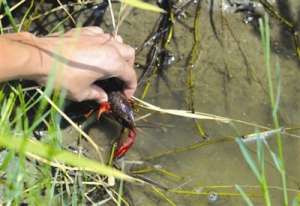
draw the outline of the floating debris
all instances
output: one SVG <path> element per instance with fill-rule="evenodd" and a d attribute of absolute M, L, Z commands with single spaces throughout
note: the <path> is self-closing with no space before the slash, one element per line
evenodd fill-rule
<path fill-rule="evenodd" d="M 155 164 L 154 167 L 156 169 L 162 169 L 164 167 L 160 164 Z"/>
<path fill-rule="evenodd" d="M 199 187 L 195 189 L 195 192 L 200 193 L 202 193 L 204 191 L 204 187 Z"/>
<path fill-rule="evenodd" d="M 244 14 L 243 22 L 247 24 L 253 22 L 253 21 L 258 19 L 264 16 L 265 12 L 266 12 L 262 4 L 258 2 L 249 2 L 245 4 L 237 4 L 235 5 L 236 9 L 235 8 L 235 13 L 240 12 Z"/>
<path fill-rule="evenodd" d="M 208 197 L 208 202 L 211 203 L 216 203 L 214 202 L 218 201 L 219 197 L 218 193 L 211 191 L 213 192 L 209 192 Z"/>
<path fill-rule="evenodd" d="M 241 137 L 241 140 L 246 143 L 247 142 L 251 142 L 256 141 L 260 139 L 261 140 L 265 140 L 265 139 L 270 137 L 277 133 L 279 133 L 283 132 L 284 129 L 281 127 L 282 128 L 272 129 L 274 130 L 269 130 L 264 132 L 254 133 L 244 136 Z"/>

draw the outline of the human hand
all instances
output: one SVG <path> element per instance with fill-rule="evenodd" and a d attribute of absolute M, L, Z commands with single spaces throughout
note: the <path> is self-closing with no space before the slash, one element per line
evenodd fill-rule
<path fill-rule="evenodd" d="M 54 35 L 40 38 L 35 36 L 33 47 L 37 48 L 39 52 L 41 71 L 42 75 L 36 75 L 31 78 L 43 85 L 46 83 L 51 72 L 55 67 L 55 86 L 66 90 L 69 98 L 76 101 L 95 100 L 99 102 L 103 102 L 108 100 L 107 95 L 103 89 L 93 83 L 97 80 L 101 80 L 116 77 L 125 82 L 124 94 L 129 98 L 134 94 L 137 84 L 136 74 L 134 70 L 134 63 L 135 53 L 133 48 L 123 43 L 121 37 L 114 38 L 109 34 L 105 34 L 102 29 L 95 27 L 84 27 L 86 28 L 74 29 L 60 36 Z"/>

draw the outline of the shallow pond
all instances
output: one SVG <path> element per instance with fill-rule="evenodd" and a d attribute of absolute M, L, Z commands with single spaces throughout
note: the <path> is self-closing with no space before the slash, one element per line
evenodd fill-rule
<path fill-rule="evenodd" d="M 238 136 L 250 134 L 258 131 L 262 128 L 233 121 L 229 124 L 210 120 L 203 120 L 199 121 L 206 135 L 206 139 L 200 136 L 193 119 L 154 113 L 150 116 L 137 121 L 138 135 L 135 144 L 125 157 L 127 161 L 138 163 L 142 161 L 143 165 L 126 163 L 128 169 L 148 167 L 153 169 L 140 175 L 160 186 L 174 190 L 169 192 L 163 190 L 159 193 L 150 187 L 132 184 L 126 184 L 126 189 L 135 205 L 172 205 L 170 202 L 180 205 L 190 206 L 195 205 L 217 205 L 228 206 L 245 204 L 234 185 L 241 185 L 248 192 L 255 205 L 264 205 L 262 194 L 259 189 L 259 184 L 247 164 L 234 140 Z M 268 90 L 267 76 L 258 26 L 254 23 L 244 24 L 242 13 L 226 13 L 218 9 L 210 10 L 211 1 L 203 1 L 201 13 L 200 42 L 200 56 L 193 68 L 194 86 L 194 106 L 196 111 L 212 114 L 272 128 L 273 122 Z M 186 101 L 188 93 L 186 82 L 187 75 L 186 68 L 186 63 L 193 45 L 193 34 L 191 30 L 194 20 L 196 3 L 188 8 L 185 17 L 181 19 L 182 23 L 175 21 L 174 32 L 174 40 L 169 45 L 169 49 L 174 54 L 175 62 L 171 65 L 159 76 L 154 76 L 150 89 L 144 100 L 152 104 L 169 109 L 187 109 Z M 272 66 L 274 74 L 276 62 L 280 64 L 280 125 L 286 128 L 298 128 L 300 120 L 299 111 L 300 69 L 291 36 L 287 29 L 271 17 L 272 57 Z M 160 14 L 136 10 L 132 10 L 119 29 L 119 34 L 123 37 L 125 42 L 135 47 L 139 47 L 148 36 Z M 300 141 L 298 137 L 283 135 L 285 165 L 287 174 L 288 188 L 298 190 L 300 173 L 299 152 Z M 280 176 L 270 156 L 266 155 L 266 169 L 268 181 L 271 188 L 272 205 L 282 205 L 282 185 Z M 97 143 L 105 148 L 109 148 L 110 138 L 118 135 L 115 125 L 103 120 L 91 127 L 89 133 Z M 280 3 L 279 11 L 299 25 L 300 19 L 299 10 L 300 4 L 298 0 Z M 102 26 L 108 32 L 112 31 L 110 16 L 107 11 Z M 148 48 L 146 48 L 136 56 L 137 63 L 144 64 Z M 276 152 L 276 138 L 272 137 L 267 140 Z M 137 119 L 152 111 L 141 110 L 136 112 Z M 256 143 L 247 144 L 255 155 Z M 140 87 L 135 95 L 140 98 L 144 87 Z M 294 191 L 290 191 L 290 201 L 298 194 Z M 214 9 L 219 7 L 221 1 L 215 1 Z M 73 139 L 66 138 L 66 144 L 72 144 Z M 299 134 L 298 130 L 292 130 L 293 134 Z M 92 149 L 86 148 L 91 152 L 90 156 L 94 156 Z M 137 69 L 137 73 L 141 74 L 141 69 Z M 169 197 L 169 203 L 163 196 Z"/>
<path fill-rule="evenodd" d="M 238 146 L 234 141 L 225 142 L 221 140 L 227 137 L 231 138 L 256 132 L 259 128 L 236 123 L 228 124 L 207 120 L 200 121 L 211 143 L 198 146 L 200 142 L 206 142 L 199 136 L 193 120 L 166 115 L 155 114 L 136 124 L 141 126 L 138 130 L 138 137 L 133 149 L 126 157 L 127 160 L 144 160 L 147 165 L 155 168 L 159 168 L 143 175 L 169 188 L 196 192 L 200 194 L 179 194 L 161 191 L 177 205 L 244 205 L 233 186 L 237 185 L 246 185 L 245 189 L 254 195 L 253 199 L 255 205 L 263 205 L 261 194 L 257 188 L 259 184 L 242 156 Z M 268 91 L 267 77 L 258 28 L 250 24 L 243 23 L 243 16 L 239 14 L 222 14 L 215 11 L 210 18 L 209 10 L 202 9 L 200 34 L 201 38 L 200 56 L 193 70 L 195 85 L 195 96 L 194 100 L 195 110 L 207 113 L 272 127 L 272 117 Z M 272 32 L 272 65 L 274 69 L 277 61 L 280 65 L 281 92 L 280 103 L 280 124 L 285 127 L 297 127 L 299 120 L 299 97 L 298 92 L 300 88 L 298 81 L 300 77 L 299 66 L 288 31 L 272 20 L 271 24 Z M 186 102 L 187 89 L 186 80 L 186 62 L 191 50 L 193 42 L 193 35 L 188 29 L 177 22 L 174 29 L 176 44 L 170 43 L 170 49 L 174 52 L 177 62 L 165 71 L 166 79 L 159 77 L 154 79 L 145 100 L 162 108 L 187 109 Z M 142 43 L 149 33 L 159 15 L 147 12 L 133 11 L 121 27 L 119 33 L 124 36 L 125 41 L 137 47 Z M 297 189 L 299 185 L 298 181 L 300 169 L 298 163 L 299 139 L 283 135 L 284 152 L 289 188 Z M 128 185 L 135 205 L 170 205 L 167 201 L 162 198 L 150 188 L 133 185 Z M 281 187 L 281 178 L 268 154 L 266 168 L 269 184 L 275 187 Z M 271 189 L 273 205 L 282 205 L 282 192 L 277 189 Z M 194 12 L 192 8 L 183 20 L 188 26 L 193 26 Z M 136 57 L 138 62 L 143 62 L 145 57 L 142 53 Z M 270 138 L 269 143 L 276 150 L 275 138 Z M 255 143 L 249 143 L 250 148 L 255 151 Z M 141 87 L 135 96 L 140 97 L 142 91 Z M 297 193 L 291 193 L 290 199 L 294 198 Z M 216 33 L 214 33 L 212 25 L 212 17 Z M 178 148 L 187 148 L 186 151 L 179 151 Z M 294 8 L 300 3 L 294 1 Z M 165 170 L 173 174 L 163 174 Z M 219 197 L 214 199 L 214 191 Z M 204 2 L 203 8 L 208 7 Z M 137 112 L 137 117 L 142 115 Z"/>

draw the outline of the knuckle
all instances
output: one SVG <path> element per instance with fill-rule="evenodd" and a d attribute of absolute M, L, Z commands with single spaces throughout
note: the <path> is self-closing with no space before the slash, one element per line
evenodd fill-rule
<path fill-rule="evenodd" d="M 132 58 L 136 57 L 135 56 L 135 49 L 131 47 L 128 47 L 128 55 Z"/>
<path fill-rule="evenodd" d="M 123 38 L 119 35 L 117 35 L 116 38 L 117 41 L 121 43 L 123 43 Z"/>
<path fill-rule="evenodd" d="M 107 33 L 103 33 L 98 37 L 99 43 L 99 44 L 103 44 L 104 43 L 109 44 L 111 42 L 112 38 L 113 37 L 109 34 Z"/>
<path fill-rule="evenodd" d="M 69 97 L 73 100 L 77 102 L 82 102 L 84 100 L 84 96 L 79 93 L 80 92 L 73 91 L 69 91 Z"/>
<path fill-rule="evenodd" d="M 19 33 L 23 38 L 28 39 L 35 38 L 35 37 L 32 33 L 26 32 L 21 32 Z"/>
<path fill-rule="evenodd" d="M 90 29 L 90 30 L 98 33 L 102 33 L 103 31 L 104 30 L 99 27 L 95 26 L 90 26 L 86 28 Z"/>

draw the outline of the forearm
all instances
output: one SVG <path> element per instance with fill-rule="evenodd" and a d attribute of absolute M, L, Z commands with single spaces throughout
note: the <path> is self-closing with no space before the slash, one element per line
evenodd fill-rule
<path fill-rule="evenodd" d="M 41 62 L 41 58 L 38 49 L 34 45 L 34 37 L 28 33 L 19 33 L 17 34 L 8 34 L 0 36 L 0 81 L 12 80 L 17 78 L 34 79 L 38 76 L 43 75 Z"/>
<path fill-rule="evenodd" d="M 69 98 L 76 101 L 91 100 L 95 100 L 99 102 L 107 101 L 107 94 L 102 88 L 94 84 L 97 80 L 101 80 L 116 77 L 125 82 L 123 93 L 129 98 L 133 95 L 137 84 L 136 75 L 133 68 L 134 60 L 134 49 L 123 43 L 121 38 L 112 38 L 112 36 L 103 32 L 103 30 L 97 27 L 85 27 L 87 28 L 73 29 L 60 36 L 44 37 L 40 38 L 27 33 L 21 33 L 0 35 L 0 81 L 10 80 L 20 78 L 33 80 L 43 86 L 47 83 L 49 75 L 53 69 L 55 76 L 55 86 L 65 89 Z"/>

